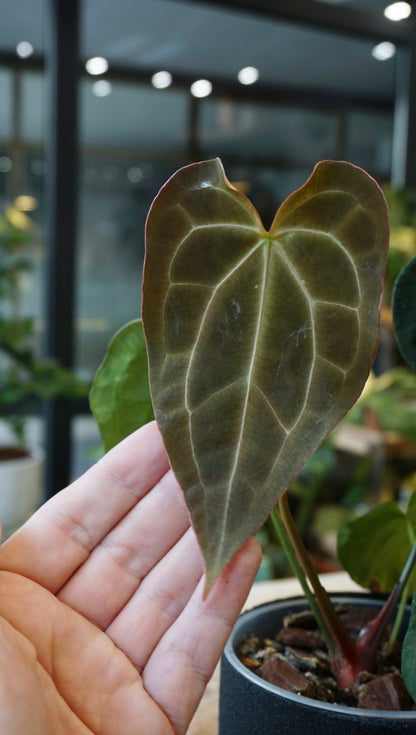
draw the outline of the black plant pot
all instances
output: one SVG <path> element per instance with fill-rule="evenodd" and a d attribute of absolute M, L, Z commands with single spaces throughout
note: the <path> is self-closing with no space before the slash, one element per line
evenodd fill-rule
<path fill-rule="evenodd" d="M 220 735 L 352 735 L 358 733 L 365 735 L 381 735 L 393 733 L 400 735 L 411 733 L 416 734 L 416 711 L 396 712 L 364 709 L 324 703 L 288 692 L 263 680 L 247 668 L 239 661 L 235 651 L 236 645 L 247 635 L 253 634 L 263 637 L 273 637 L 281 625 L 285 615 L 291 612 L 298 612 L 308 607 L 304 597 L 273 602 L 256 608 L 241 615 L 226 645 L 221 663 L 220 708 Z M 331 594 L 332 601 L 363 607 L 380 607 L 383 601 L 370 594 Z"/>

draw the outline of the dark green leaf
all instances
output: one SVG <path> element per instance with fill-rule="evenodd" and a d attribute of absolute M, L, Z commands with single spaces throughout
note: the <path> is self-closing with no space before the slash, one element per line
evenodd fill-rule
<path fill-rule="evenodd" d="M 398 277 L 394 287 L 392 303 L 393 321 L 396 338 L 399 347 L 404 358 L 412 370 L 416 372 L 416 255 L 403 269 Z"/>
<path fill-rule="evenodd" d="M 176 475 L 184 491 L 206 563 L 208 587 L 246 539 L 257 530 L 308 457 L 343 416 L 361 392 L 377 346 L 379 310 L 388 240 L 387 210 L 381 190 L 365 172 L 349 164 L 329 161 L 320 163 L 307 183 L 282 204 L 268 233 L 251 203 L 228 183 L 219 159 L 191 165 L 177 172 L 162 189 L 151 207 L 146 227 L 146 259 L 143 289 L 143 319 L 149 354 L 151 389 L 155 413 Z"/>
<path fill-rule="evenodd" d="M 351 522 L 341 529 L 338 536 L 338 548 L 339 558 L 343 567 L 357 583 L 364 587 L 376 590 L 390 592 L 397 582 L 412 548 L 416 529 L 416 494 L 413 495 L 406 513 L 402 511 L 394 501 L 390 501 L 372 510 L 362 517 Z"/>
<path fill-rule="evenodd" d="M 408 691 L 414 700 L 416 701 L 416 591 L 413 596 L 409 625 L 409 626 L 404 639 L 402 653 L 401 671 Z"/>
<path fill-rule="evenodd" d="M 133 431 L 153 418 L 153 414 L 148 383 L 147 358 L 141 320 L 136 320 L 129 323 L 119 330 L 110 343 L 107 354 L 95 377 L 90 394 L 91 409 L 99 426 L 105 451 L 107 451 Z"/>

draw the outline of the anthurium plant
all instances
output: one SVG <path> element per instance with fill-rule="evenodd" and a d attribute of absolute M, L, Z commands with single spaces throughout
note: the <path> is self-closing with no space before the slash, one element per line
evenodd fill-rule
<path fill-rule="evenodd" d="M 147 388 L 142 379 L 147 354 L 152 405 L 174 472 L 182 487 L 206 565 L 206 591 L 244 542 L 258 530 L 270 513 L 281 541 L 300 580 L 324 636 L 339 684 L 347 687 L 360 670 L 371 670 L 379 640 L 413 568 L 413 554 L 383 610 L 355 642 L 345 631 L 313 567 L 291 516 L 286 490 L 303 465 L 358 399 L 369 373 L 378 346 L 379 318 L 389 238 L 388 212 L 383 193 L 375 181 L 362 170 L 346 162 L 323 161 L 317 165 L 308 181 L 280 205 L 270 229 L 266 231 L 255 208 L 227 179 L 219 159 L 183 167 L 169 179 L 152 204 L 147 221 L 142 313 L 146 347 L 137 321 L 129 324 L 116 337 L 94 383 L 91 400 L 107 449 L 138 424 L 129 400 L 135 391 L 139 412 L 146 412 Z"/>

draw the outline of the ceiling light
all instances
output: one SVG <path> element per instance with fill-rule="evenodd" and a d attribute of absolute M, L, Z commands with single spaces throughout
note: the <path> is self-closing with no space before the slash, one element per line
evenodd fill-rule
<path fill-rule="evenodd" d="M 168 87 L 172 84 L 172 76 L 170 72 L 166 71 L 161 71 L 154 73 L 151 79 L 152 85 L 157 89 L 164 89 Z"/>
<path fill-rule="evenodd" d="M 259 76 L 258 69 L 252 66 L 248 66 L 241 69 L 238 73 L 237 77 L 239 82 L 244 85 L 250 85 L 254 83 L 258 80 Z"/>
<path fill-rule="evenodd" d="M 128 169 L 127 174 L 127 178 L 130 183 L 136 184 L 140 182 L 143 178 L 143 171 L 140 167 L 136 166 L 133 166 Z"/>
<path fill-rule="evenodd" d="M 99 80 L 93 83 L 92 87 L 92 91 L 95 96 L 100 97 L 104 97 L 109 96 L 112 90 L 111 84 L 109 81 L 102 79 L 104 80 Z"/>
<path fill-rule="evenodd" d="M 411 14 L 412 10 L 411 5 L 407 2 L 394 2 L 386 7 L 384 11 L 384 15 L 391 21 L 399 21 L 408 18 Z"/>
<path fill-rule="evenodd" d="M 41 176 L 45 174 L 46 169 L 46 165 L 44 160 L 40 159 L 35 159 L 31 162 L 30 167 L 30 169 L 33 174 L 37 176 Z"/>
<path fill-rule="evenodd" d="M 192 84 L 190 88 L 191 94 L 195 97 L 199 98 L 203 98 L 209 95 L 212 91 L 212 85 L 210 81 L 205 79 L 199 79 Z"/>
<path fill-rule="evenodd" d="M 108 69 L 108 62 L 105 58 L 97 56 L 98 57 L 93 57 L 87 60 L 85 64 L 85 67 L 88 73 L 92 75 L 99 75 L 105 73 Z"/>
<path fill-rule="evenodd" d="M 12 161 L 9 157 L 5 156 L 1 156 L 0 159 L 0 173 L 9 173 L 12 169 L 13 166 Z"/>
<path fill-rule="evenodd" d="M 17 55 L 21 58 L 26 58 L 30 57 L 33 53 L 34 52 L 34 48 L 32 44 L 28 41 L 22 41 L 18 43 L 16 47 L 16 51 Z"/>
<path fill-rule="evenodd" d="M 380 61 L 387 60 L 391 58 L 395 55 L 396 48 L 394 44 L 390 42 L 386 41 L 380 43 L 374 47 L 373 46 L 372 52 L 372 56 L 376 59 Z"/>

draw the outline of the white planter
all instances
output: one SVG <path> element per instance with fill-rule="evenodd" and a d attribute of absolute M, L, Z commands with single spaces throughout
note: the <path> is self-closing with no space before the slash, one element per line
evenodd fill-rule
<path fill-rule="evenodd" d="M 27 456 L 0 461 L 0 520 L 2 528 L 2 541 L 9 536 L 28 519 L 43 501 L 43 475 L 44 455 L 41 449 L 31 449 Z"/>

